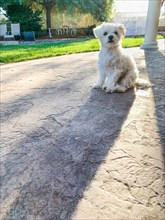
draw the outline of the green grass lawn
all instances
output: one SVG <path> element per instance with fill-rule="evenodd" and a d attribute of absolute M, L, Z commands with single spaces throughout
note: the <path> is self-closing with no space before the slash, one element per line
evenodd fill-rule
<path fill-rule="evenodd" d="M 27 45 L 27 44 L 4 46 L 0 46 L 0 62 L 7 63 L 22 61 L 35 59 L 39 58 L 57 56 L 69 54 L 80 53 L 85 52 L 98 51 L 99 49 L 99 43 L 97 39 L 89 39 L 85 40 L 81 40 L 62 42 L 46 43 L 42 43 Z M 134 47 L 139 46 L 143 43 L 144 39 L 143 37 L 139 37 L 135 38 L 127 38 L 123 39 L 122 44 L 123 47 Z M 158 36 L 159 39 L 163 38 L 162 36 Z"/>

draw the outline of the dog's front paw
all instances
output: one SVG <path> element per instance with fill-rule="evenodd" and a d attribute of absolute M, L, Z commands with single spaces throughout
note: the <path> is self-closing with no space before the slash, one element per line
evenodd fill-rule
<path fill-rule="evenodd" d="M 106 87 L 105 91 L 107 92 L 105 93 L 112 93 L 116 90 L 115 89 L 114 87 Z"/>
<path fill-rule="evenodd" d="M 113 93 L 115 91 L 108 89 L 106 89 L 105 92 L 108 93 Z"/>
<path fill-rule="evenodd" d="M 102 85 L 98 84 L 94 84 L 92 88 L 94 89 L 98 89 L 102 88 Z"/>

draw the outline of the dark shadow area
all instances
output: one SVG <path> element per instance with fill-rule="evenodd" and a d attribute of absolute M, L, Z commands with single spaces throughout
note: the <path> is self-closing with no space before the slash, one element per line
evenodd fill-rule
<path fill-rule="evenodd" d="M 165 163 L 165 55 L 162 53 L 165 51 L 153 50 L 146 50 L 145 53 L 146 70 L 149 78 L 151 82 L 153 85 L 152 89 L 155 103 L 155 116 L 157 120 L 157 124 L 159 129 L 160 142 L 161 142 L 164 160 Z"/>
<path fill-rule="evenodd" d="M 49 114 L 44 118 L 41 126 L 27 133 L 24 138 L 20 139 L 12 153 L 8 154 L 3 165 L 6 170 L 2 175 L 3 179 L 2 186 L 5 193 L 2 194 L 2 201 L 9 209 L 3 219 L 7 220 L 11 219 L 23 220 L 28 219 L 32 215 L 34 219 L 45 220 L 55 220 L 70 219 L 83 195 L 84 191 L 88 187 L 95 175 L 99 167 L 105 159 L 106 155 L 110 150 L 119 134 L 123 123 L 127 117 L 135 98 L 134 90 L 130 90 L 126 93 L 122 94 L 107 94 L 100 90 L 91 90 L 89 86 L 84 83 L 85 77 L 87 82 L 90 72 L 80 76 L 79 82 L 72 79 L 58 86 L 45 91 L 44 95 L 54 92 L 54 103 L 59 96 L 65 101 L 69 100 L 67 107 L 62 109 L 57 103 L 58 112 L 54 106 L 54 114 Z M 76 98 L 73 94 L 80 84 L 83 84 L 87 87 Z M 43 93 L 38 93 L 35 98 L 42 98 Z M 10 105 L 10 112 L 16 107 Z M 17 103 L 21 107 L 21 98 Z M 23 111 L 18 109 L 18 114 Z M 32 90 L 31 97 L 34 95 Z M 10 186 L 9 188 L 5 189 L 6 186 Z M 43 106 L 45 101 L 43 97 Z M 79 100 L 76 104 L 77 98 Z"/>

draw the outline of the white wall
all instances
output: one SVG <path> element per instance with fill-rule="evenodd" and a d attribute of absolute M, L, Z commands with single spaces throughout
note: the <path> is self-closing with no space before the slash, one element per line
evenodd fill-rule
<path fill-rule="evenodd" d="M 113 23 L 114 22 L 125 24 L 124 25 L 127 31 L 126 32 L 126 36 L 135 36 L 144 35 L 145 33 L 146 17 L 141 15 L 140 17 L 139 14 L 133 16 L 132 12 L 131 14 L 125 13 L 124 13 L 116 15 L 113 19 Z"/>

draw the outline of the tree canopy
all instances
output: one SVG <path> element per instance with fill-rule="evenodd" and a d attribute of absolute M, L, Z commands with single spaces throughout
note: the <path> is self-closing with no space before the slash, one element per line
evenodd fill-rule
<path fill-rule="evenodd" d="M 44 10 L 45 10 L 46 14 L 46 18 L 47 28 L 51 28 L 51 17 L 52 9 L 55 8 L 59 11 L 64 12 L 68 12 L 73 13 L 77 12 L 84 13 L 89 13 L 98 21 L 107 21 L 111 15 L 112 13 L 113 0 L 65 0 L 7 0 L 9 1 L 4 0 L 0 0 L 0 6 L 5 8 L 10 4 L 14 2 L 16 2 L 22 4 L 26 4 L 31 5 L 34 3 L 41 5 Z"/>
<path fill-rule="evenodd" d="M 23 0 L 0 0 L 0 7 L 3 7 L 1 8 L 6 9 L 8 5 L 11 5 L 17 3 L 21 4 L 25 1 Z"/>
<path fill-rule="evenodd" d="M 33 11 L 31 7 L 27 5 L 22 5 L 14 3 L 16 4 L 7 5 L 7 15 L 12 22 L 15 23 L 20 23 L 20 27 L 22 32 L 25 31 L 40 31 L 41 29 L 42 23 L 41 18 L 41 14 L 42 12 L 38 10 Z"/>
<path fill-rule="evenodd" d="M 48 0 L 35 0 L 37 3 L 42 5 L 45 9 L 51 13 L 52 8 L 55 7 L 60 11 L 67 11 L 71 13 L 75 13 L 75 11 L 85 13 L 90 13 L 96 20 L 100 21 L 104 21 L 108 20 L 108 19 L 112 13 L 113 0 L 94 0 L 96 1 L 90 0 Z M 49 26 L 51 25 L 49 24 L 48 24 Z"/>

